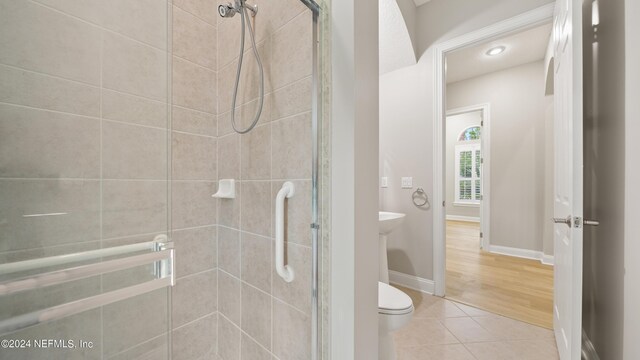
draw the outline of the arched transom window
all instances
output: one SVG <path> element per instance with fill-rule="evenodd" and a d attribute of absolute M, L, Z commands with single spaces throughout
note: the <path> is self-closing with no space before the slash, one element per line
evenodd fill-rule
<path fill-rule="evenodd" d="M 457 141 L 462 141 L 479 140 L 481 135 L 481 127 L 479 126 L 470 126 L 462 131 L 459 136 Z"/>

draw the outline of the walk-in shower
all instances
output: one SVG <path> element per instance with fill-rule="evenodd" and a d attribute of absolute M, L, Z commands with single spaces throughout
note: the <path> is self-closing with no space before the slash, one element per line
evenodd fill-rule
<path fill-rule="evenodd" d="M 236 76 L 231 104 L 231 112 L 230 117 L 233 130 L 240 134 L 245 134 L 252 130 L 256 125 L 261 115 L 264 104 L 264 68 L 256 44 L 254 29 L 249 18 L 248 11 L 250 11 L 253 18 L 258 14 L 258 5 L 248 5 L 245 0 L 236 0 L 233 4 L 229 3 L 219 5 L 218 10 L 219 15 L 224 18 L 228 18 L 233 17 L 236 13 L 240 13 L 241 17 L 241 25 L 240 48 L 236 72 Z M 240 130 L 237 124 L 235 115 L 238 92 L 243 63 L 245 43 L 245 30 L 248 26 L 254 56 L 258 67 L 259 75 L 259 101 L 257 110 L 252 121 L 248 127 Z"/>
<path fill-rule="evenodd" d="M 0 0 L 0 253 L 0 360 L 66 359 L 112 360 L 281 359 L 318 359 L 322 308 L 318 268 L 326 261 L 320 257 L 322 169 L 321 132 L 326 128 L 319 115 L 319 7 L 311 0 L 256 0 L 261 10 L 242 1 L 220 6 L 228 1 L 166 1 L 144 0 L 94 1 L 88 7 L 77 1 Z M 220 189 L 233 182 L 233 195 L 211 197 Z M 292 189 L 277 197 L 280 188 Z"/>

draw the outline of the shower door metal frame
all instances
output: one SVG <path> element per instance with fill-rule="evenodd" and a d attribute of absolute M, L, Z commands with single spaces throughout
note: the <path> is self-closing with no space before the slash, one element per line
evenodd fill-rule
<path fill-rule="evenodd" d="M 319 271 L 320 249 L 319 241 L 320 235 L 319 208 L 319 145 L 321 141 L 320 121 L 321 87 L 319 72 L 319 58 L 320 54 L 319 47 L 320 46 L 319 37 L 320 26 L 319 17 L 321 9 L 319 5 L 313 0 L 299 0 L 311 10 L 313 19 L 312 38 L 312 109 L 311 113 L 312 123 L 312 194 L 311 205 L 312 217 L 310 226 L 312 239 L 311 300 L 311 360 L 318 360 L 320 357 L 320 338 L 321 330 L 319 318 L 320 314 L 319 291 Z"/>

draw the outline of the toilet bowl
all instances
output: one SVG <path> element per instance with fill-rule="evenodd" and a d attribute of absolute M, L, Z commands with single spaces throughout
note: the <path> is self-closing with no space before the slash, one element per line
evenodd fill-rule
<path fill-rule="evenodd" d="M 379 338 L 379 360 L 396 360 L 397 358 L 393 337 L 393 333 L 407 325 L 411 320 L 414 310 L 413 304 L 411 299 L 408 295 L 396 288 L 383 282 L 379 282 L 378 296 Z"/>

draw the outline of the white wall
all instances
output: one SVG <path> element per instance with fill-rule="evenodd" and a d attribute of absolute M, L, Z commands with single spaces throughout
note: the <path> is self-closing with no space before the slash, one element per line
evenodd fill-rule
<path fill-rule="evenodd" d="M 415 52 L 405 20 L 396 0 L 378 0 L 379 12 L 379 38 L 378 42 L 379 46 L 379 74 L 383 74 L 397 69 L 415 64 L 416 60 Z"/>
<path fill-rule="evenodd" d="M 459 205 L 454 204 L 455 198 L 455 176 L 456 172 L 455 165 L 455 146 L 461 143 L 457 140 L 461 132 L 471 126 L 480 126 L 482 118 L 482 110 L 450 116 L 446 118 L 446 169 L 447 174 L 446 179 L 446 216 L 459 216 L 479 219 L 480 215 L 480 205 Z"/>
<path fill-rule="evenodd" d="M 428 279 L 433 279 L 433 249 L 432 234 L 433 214 L 430 208 L 418 209 L 412 204 L 410 196 L 412 190 L 399 189 L 400 176 L 413 176 L 414 187 L 421 186 L 432 196 L 433 179 L 432 146 L 433 130 L 432 116 L 433 108 L 432 95 L 434 86 L 433 81 L 432 51 L 430 47 L 435 43 L 453 38 L 544 5 L 554 1 L 548 0 L 478 0 L 474 1 L 460 0 L 433 0 L 419 7 L 417 15 L 418 64 L 391 72 L 380 77 L 380 175 L 389 177 L 389 188 L 380 190 L 381 209 L 406 213 L 408 218 L 400 229 L 389 236 L 389 266 L 393 270 Z"/>
<path fill-rule="evenodd" d="M 640 84 L 640 47 L 638 43 L 638 36 L 640 32 L 640 3 L 636 0 L 625 0 L 625 13 L 626 85 L 625 113 L 626 123 L 626 138 L 625 143 L 626 163 L 625 167 L 626 171 L 625 240 L 625 266 L 624 295 L 625 311 L 624 338 L 624 359 L 640 359 L 640 343 L 637 339 L 640 335 L 640 285 L 640 263 L 637 258 L 640 253 L 640 243 L 638 239 L 640 232 L 640 190 L 636 184 L 640 184 L 640 169 L 637 156 L 640 152 L 640 143 L 637 139 L 637 134 L 640 134 Z"/>
<path fill-rule="evenodd" d="M 417 20 L 418 55 L 423 54 L 434 44 L 458 36 L 519 14 L 555 1 L 545 0 L 455 0 L 433 0 L 422 6 L 418 7 Z"/>
<path fill-rule="evenodd" d="M 447 108 L 452 109 L 484 103 L 490 104 L 490 117 L 486 119 L 490 126 L 490 197 L 490 230 L 490 244 L 542 252 L 544 239 L 552 242 L 553 233 L 543 231 L 548 220 L 544 218 L 545 210 L 545 199 L 552 199 L 553 193 L 545 193 L 545 172 L 547 168 L 545 160 L 545 147 L 551 134 L 546 134 L 546 111 L 552 104 L 552 97 L 545 96 L 545 66 L 543 60 L 515 67 L 447 85 Z M 446 186 L 451 187 L 449 181 Z"/>
<path fill-rule="evenodd" d="M 377 241 L 378 207 L 377 189 L 378 161 L 378 38 L 378 6 L 370 6 L 369 0 L 343 0 L 331 10 L 331 67 L 332 71 L 331 122 L 331 266 L 331 319 L 331 359 L 369 360 L 378 358 L 378 265 L 379 255 L 377 246 L 372 246 L 372 238 Z"/>
<path fill-rule="evenodd" d="M 413 0 L 394 0 L 396 1 L 404 19 L 412 44 L 414 51 L 416 55 L 418 50 L 417 46 L 417 8 Z M 416 56 L 414 55 L 414 61 Z"/>

